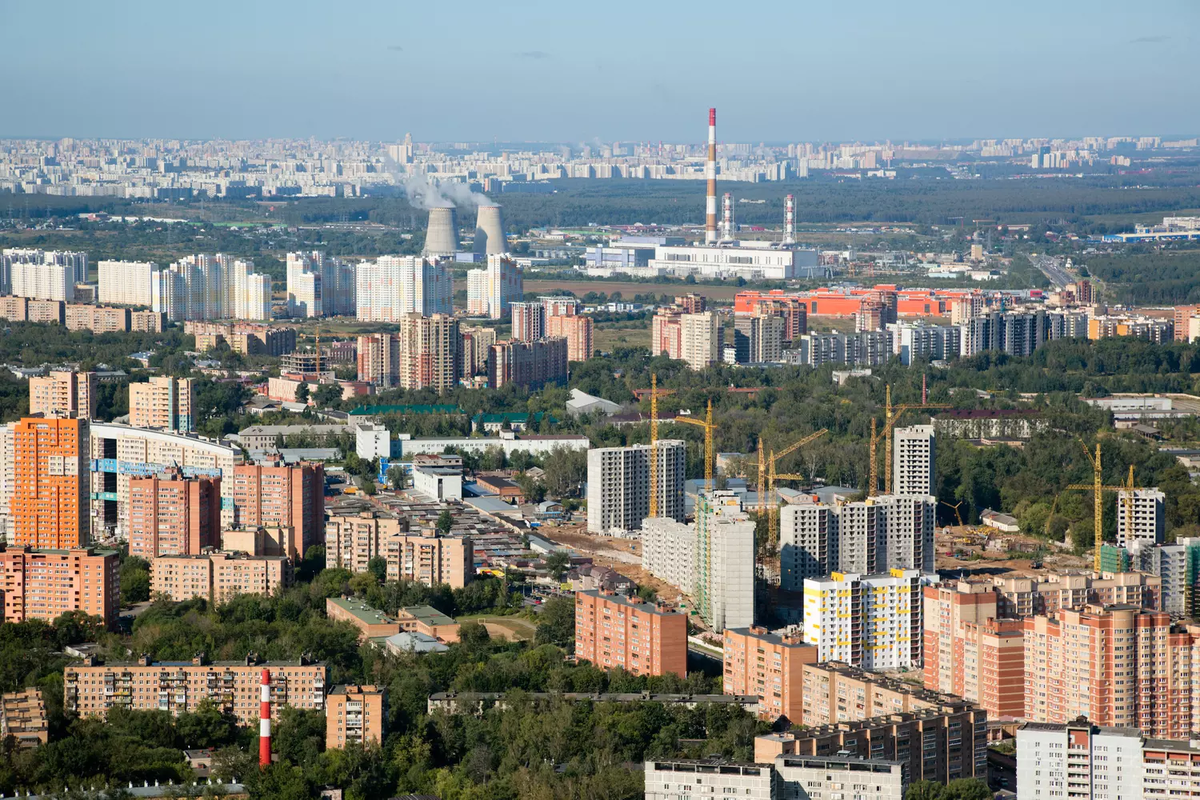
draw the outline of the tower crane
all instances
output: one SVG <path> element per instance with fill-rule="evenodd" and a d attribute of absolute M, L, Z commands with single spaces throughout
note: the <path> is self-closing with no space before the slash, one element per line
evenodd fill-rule
<path fill-rule="evenodd" d="M 1133 492 L 1147 487 L 1134 487 L 1133 469 L 1131 464 L 1127 484 L 1108 486 L 1102 484 L 1102 457 L 1101 444 L 1097 441 L 1094 457 L 1085 444 L 1083 448 L 1093 469 L 1093 481 L 1089 484 L 1071 484 L 1065 488 L 1071 490 L 1089 491 L 1093 492 L 1094 514 L 1094 572 L 1101 573 L 1101 549 L 1103 542 L 1103 492 L 1110 491 L 1119 493 L 1126 492 L 1124 499 L 1127 517 L 1127 530 L 1131 523 L 1132 515 Z"/>
<path fill-rule="evenodd" d="M 827 433 L 828 429 L 821 429 L 803 438 L 784 449 L 777 454 L 773 450 L 767 460 L 766 499 L 765 503 L 769 519 L 768 529 L 769 533 L 769 544 L 773 549 L 777 543 L 779 531 L 779 505 L 775 485 L 777 480 L 785 479 L 796 480 L 803 480 L 803 476 L 788 474 L 780 474 L 776 472 L 776 465 L 783 458 Z M 760 510 L 763 506 L 762 489 L 762 481 L 760 476 Z M 762 459 L 762 452 L 760 448 L 760 464 Z"/>
<path fill-rule="evenodd" d="M 659 467 L 657 455 L 658 425 L 657 403 L 659 394 L 657 387 L 657 374 L 652 372 L 650 397 L 651 401 L 649 469 L 650 478 L 649 517 L 658 517 L 659 489 Z"/>
<path fill-rule="evenodd" d="M 960 501 L 956 504 L 951 504 L 945 501 L 940 501 L 942 505 L 952 508 L 955 512 L 959 527 L 965 527 L 959 510 L 963 501 Z"/>
<path fill-rule="evenodd" d="M 886 389 L 885 419 L 882 434 L 885 439 L 885 493 L 890 494 L 892 489 L 893 472 L 892 468 L 893 456 L 893 430 L 905 412 L 917 410 L 928 410 L 950 408 L 950 404 L 928 404 L 928 403 L 892 405 L 890 384 Z M 868 494 L 874 497 L 878 492 L 878 467 L 876 458 L 877 444 L 874 420 L 872 426 L 871 463 L 869 473 Z"/>
<path fill-rule="evenodd" d="M 714 432 L 719 426 L 713 423 L 712 410 L 712 400 L 708 399 L 706 416 L 703 421 L 695 418 L 683 416 L 676 416 L 675 421 L 697 426 L 703 428 L 705 432 L 705 485 L 707 490 L 715 490 L 714 473 Z"/>

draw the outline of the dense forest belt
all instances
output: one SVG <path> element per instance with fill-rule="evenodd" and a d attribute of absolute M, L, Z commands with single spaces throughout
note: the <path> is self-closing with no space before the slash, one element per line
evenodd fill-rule
<path fill-rule="evenodd" d="M 1115 295 L 1105 299 L 1132 304 L 1171 304 L 1200 303 L 1200 247 L 1160 250 L 1156 251 L 1151 245 L 1139 245 L 1116 254 L 1088 256 L 1085 263 L 1091 273 L 1105 282 Z"/>
<path fill-rule="evenodd" d="M 840 180 L 828 177 L 773 183 L 722 183 L 720 189 L 734 194 L 738 224 L 780 227 L 785 194 L 795 195 L 798 224 L 893 222 L 920 225 L 956 224 L 961 219 L 994 219 L 999 223 L 1070 223 L 1090 233 L 1129 227 L 1128 217 L 1200 209 L 1200 191 L 1195 170 L 1175 175 L 1098 175 L 1081 178 L 1002 178 L 966 180 L 903 173 L 895 180 Z M 136 215 L 147 214 L 223 220 L 259 220 L 293 225 L 370 222 L 412 231 L 423 231 L 427 214 L 401 197 L 325 198 L 261 201 L 206 201 L 202 212 L 198 202 L 180 205 L 145 204 L 107 198 L 69 198 L 0 194 L 0 218 L 40 219 L 50 215 L 99 211 Z M 703 183 L 699 181 L 585 180 L 554 180 L 555 194 L 498 194 L 508 229 L 515 232 L 542 225 L 580 227 L 592 224 L 700 224 L 703 220 Z M 464 209 L 459 222 L 465 228 L 473 224 L 473 214 Z"/>

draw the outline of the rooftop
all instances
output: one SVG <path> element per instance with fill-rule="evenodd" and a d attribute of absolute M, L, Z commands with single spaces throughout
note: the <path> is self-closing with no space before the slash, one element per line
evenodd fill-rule
<path fill-rule="evenodd" d="M 387 616 L 381 611 L 372 607 L 360 600 L 347 598 L 328 598 L 327 603 L 336 606 L 365 624 L 381 624 L 394 623 L 395 620 Z"/>
<path fill-rule="evenodd" d="M 589 596 L 630 608 L 645 613 L 661 615 L 669 615 L 682 616 L 682 612 L 664 606 L 633 600 L 625 596 L 594 590 L 576 592 L 578 595 Z"/>
<path fill-rule="evenodd" d="M 427 605 L 421 605 L 401 608 L 399 616 L 406 616 L 431 626 L 451 625 L 456 624 L 455 620 L 432 607 Z"/>
<path fill-rule="evenodd" d="M 447 404 L 417 404 L 415 405 L 365 405 L 354 408 L 349 412 L 349 416 L 365 416 L 389 414 L 460 414 L 464 412 L 457 405 Z"/>

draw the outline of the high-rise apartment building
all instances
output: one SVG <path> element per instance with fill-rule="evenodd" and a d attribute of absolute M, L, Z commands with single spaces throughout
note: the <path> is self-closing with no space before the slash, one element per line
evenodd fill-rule
<path fill-rule="evenodd" d="M 786 330 L 786 323 L 783 317 L 773 314 L 756 313 L 749 315 L 735 315 L 734 339 L 735 359 L 738 364 L 778 362 L 782 360 L 782 353 Z"/>
<path fill-rule="evenodd" d="M 199 597 L 211 605 L 220 605 L 242 594 L 274 595 L 291 584 L 293 576 L 291 559 L 283 556 L 268 556 L 243 553 L 207 552 L 188 554 L 166 554 L 150 558 L 151 590 L 154 595 L 162 594 L 179 603 Z"/>
<path fill-rule="evenodd" d="M 174 469 L 158 475 L 142 478 L 132 478 L 129 483 L 129 526 L 128 531 L 129 553 L 148 560 L 157 556 L 199 554 L 206 548 L 220 547 L 221 519 L 220 478 L 200 476 L 187 478 L 178 470 Z"/>
<path fill-rule="evenodd" d="M 921 425 L 893 429 L 893 472 L 892 493 L 899 495 L 911 495 L 928 496 L 936 494 L 935 464 L 935 433 L 933 425 Z"/>
<path fill-rule="evenodd" d="M 180 259 L 165 270 L 151 271 L 150 276 L 151 309 L 166 314 L 170 321 L 223 319 L 266 320 L 272 319 L 271 308 L 272 283 L 269 275 L 254 272 L 253 262 L 222 254 L 213 255 L 197 254 Z"/>
<path fill-rule="evenodd" d="M 1059 610 L 1057 618 L 1029 617 L 1024 620 L 1025 720 L 1064 724 L 1082 715 L 1100 725 L 1139 728 L 1154 737 L 1181 738 L 1193 730 L 1192 713 L 1200 704 L 1192 687 L 1191 666 L 1197 646 L 1194 632 L 1173 630 L 1169 614 L 1144 611 L 1132 606 L 1087 606 L 1083 611 Z"/>
<path fill-rule="evenodd" d="M 1174 618 L 1195 617 L 1200 606 L 1200 537 L 1180 537 L 1172 544 L 1143 545 L 1135 544 L 1129 548 L 1131 568 L 1158 578 L 1159 603 L 1143 602 L 1137 604 L 1145 608 L 1165 611 Z"/>
<path fill-rule="evenodd" d="M 546 327 L 545 310 L 540 300 L 528 302 L 512 302 L 510 306 L 512 325 L 512 338 L 519 341 L 531 342 L 544 338 L 546 334 Z"/>
<path fill-rule="evenodd" d="M 1017 789 L 1020 800 L 1099 800 L 1140 800 L 1145 797 L 1145 767 L 1143 761 L 1143 739 L 1140 731 L 1126 727 L 1100 727 L 1083 718 L 1067 724 L 1025 723 L 1017 731 Z M 1190 793 L 1184 786 L 1200 788 L 1200 780 L 1190 779 L 1192 756 L 1190 744 L 1179 742 L 1181 752 L 1176 755 L 1181 769 L 1171 769 L 1171 781 L 1165 780 L 1167 772 L 1162 770 L 1163 784 L 1172 783 L 1173 789 L 1161 796 L 1185 796 Z M 1166 763 L 1165 750 L 1174 750 L 1168 742 L 1154 743 Z"/>
<path fill-rule="evenodd" d="M 269 674 L 269 709 L 271 717 L 277 720 L 283 706 L 319 711 L 325 708 L 326 665 L 305 660 L 287 662 L 255 662 L 251 657 L 238 661 L 210 662 L 202 654 L 187 662 L 154 662 L 146 655 L 133 662 L 105 663 L 91 656 L 64 669 L 64 708 L 81 716 L 104 716 L 114 707 L 148 711 L 166 711 L 174 715 L 195 711 L 204 703 L 210 703 L 222 712 L 234 715 L 242 726 L 256 725 L 260 719 L 261 677 L 265 669 Z"/>
<path fill-rule="evenodd" d="M 367 382 L 381 388 L 395 387 L 399 381 L 399 352 L 400 340 L 395 334 L 376 333 L 359 336 L 357 340 L 357 376 L 359 381 Z"/>
<path fill-rule="evenodd" d="M 998 619 L 999 595 L 990 584 L 960 581 L 924 587 L 924 685 L 927 689 L 958 695 L 981 706 L 994 716 L 1023 716 L 1025 687 L 1023 622 L 1018 619 Z"/>
<path fill-rule="evenodd" d="M 13 486 L 10 502 L 11 527 L 8 541 L 10 545 L 37 548 L 65 549 L 82 547 L 89 541 L 90 459 L 89 423 L 86 419 L 50 417 L 46 418 L 24 418 L 13 426 Z"/>
<path fill-rule="evenodd" d="M 453 314 L 453 290 L 451 273 L 443 262 L 430 261 L 418 256 L 382 256 L 374 261 L 360 262 L 356 268 L 356 316 L 360 321 L 397 322 L 407 314 Z"/>
<path fill-rule="evenodd" d="M 934 579 L 916 570 L 893 569 L 888 574 L 863 576 L 855 574 L 833 573 L 829 579 L 805 579 L 804 584 L 804 640 L 820 648 L 820 661 L 838 661 L 868 670 L 914 669 L 922 665 L 923 610 L 921 587 Z"/>
<path fill-rule="evenodd" d="M 398 386 L 405 389 L 417 389 L 430 388 L 442 393 L 449 391 L 458 385 L 460 371 L 459 360 L 461 340 L 457 320 L 450 315 L 438 313 L 428 317 L 417 313 L 404 314 L 399 320 L 398 341 Z"/>
<path fill-rule="evenodd" d="M 20 622 L 30 619 L 39 619 L 52 622 L 65 612 L 77 611 L 100 617 L 108 627 L 115 624 L 119 610 L 119 559 L 116 551 L 74 547 L 42 550 L 11 546 L 0 552 L 0 590 L 3 594 L 4 622 Z"/>
<path fill-rule="evenodd" d="M 1121 547 L 1129 547 L 1135 542 L 1152 545 L 1162 543 L 1165 538 L 1165 494 L 1156 488 L 1123 490 L 1117 492 L 1117 502 L 1115 511 L 1117 520 L 1117 545 Z"/>
<path fill-rule="evenodd" d="M 355 268 L 350 264 L 336 257 L 328 256 L 322 251 L 288 252 L 287 257 L 287 272 L 288 316 L 293 317 L 311 317 L 349 315 L 355 314 Z"/>
<path fill-rule="evenodd" d="M 61 272 L 63 286 L 86 283 L 88 279 L 88 257 L 86 252 L 78 251 L 48 251 L 26 248 L 7 248 L 0 252 L 0 293 L 26 297 L 35 297 L 16 290 L 13 282 L 22 279 L 36 283 L 45 279 L 30 275 L 30 268 L 64 268 Z M 60 270 L 47 270 L 46 275 L 58 275 Z M 44 299 L 68 300 L 72 297 L 50 297 Z M 56 277 L 50 280 L 54 284 L 58 284 L 60 280 Z M 17 272 L 22 273 L 22 278 L 14 277 Z"/>
<path fill-rule="evenodd" d="M 696 543 L 695 596 L 697 609 L 712 631 L 719 633 L 727 627 L 743 628 L 752 626 L 755 621 L 755 522 L 743 511 L 740 498 L 735 492 L 717 490 L 700 494 L 696 503 Z"/>
<path fill-rule="evenodd" d="M 821 503 L 813 496 L 802 495 L 780 511 L 780 547 L 781 585 L 785 590 L 800 591 L 806 578 L 821 578 L 833 572 L 876 574 L 889 569 L 915 569 L 932 573 L 934 566 L 934 535 L 935 501 L 934 497 L 882 495 L 862 501 Z"/>
<path fill-rule="evenodd" d="M 153 275 L 159 268 L 155 262 L 143 262 L 103 260 L 98 263 L 98 276 L 97 299 L 101 304 L 148 307 L 152 305 L 152 287 Z"/>
<path fill-rule="evenodd" d="M 641 529 L 643 520 L 650 515 L 650 444 L 638 444 L 625 447 L 595 448 L 588 451 L 588 531 L 595 533 L 622 533 Z M 657 478 L 657 516 L 670 518 L 680 522 L 684 521 L 684 497 L 685 443 L 680 440 L 658 440 L 656 449 L 658 461 Z"/>
<path fill-rule="evenodd" d="M 468 379 L 476 375 L 487 373 L 488 363 L 492 345 L 496 344 L 497 340 L 496 329 L 490 328 L 460 326 L 461 347 L 460 356 L 460 367 L 461 377 Z"/>
<path fill-rule="evenodd" d="M 53 371 L 46 376 L 40 377 L 35 376 L 29 379 L 29 410 L 31 415 L 79 417 L 90 419 L 95 416 L 98 398 L 97 391 L 97 379 L 96 372 Z"/>
<path fill-rule="evenodd" d="M 760 698 L 759 717 L 773 721 L 783 716 L 794 724 L 799 724 L 803 718 L 803 691 L 804 665 L 816 663 L 819 652 L 818 648 L 804 642 L 801 634 L 794 629 L 779 633 L 771 633 L 766 628 L 752 626 L 743 628 L 725 628 L 723 635 L 723 690 L 726 695 L 756 695 Z"/>
<path fill-rule="evenodd" d="M 290 465 L 278 461 L 234 466 L 231 494 L 236 524 L 245 528 L 259 527 L 288 529 L 287 542 L 282 555 L 295 560 L 303 557 L 309 547 L 321 542 L 324 525 L 324 468 L 323 464 L 306 462 Z"/>
<path fill-rule="evenodd" d="M 387 730 L 386 722 L 388 713 L 387 688 L 370 685 L 338 685 L 333 688 L 326 700 L 326 749 L 341 749 L 352 743 L 362 746 L 381 745 Z"/>
<path fill-rule="evenodd" d="M 129 389 L 130 425 L 137 428 L 162 430 L 185 433 L 194 431 L 196 422 L 195 407 L 195 389 L 193 379 L 164 376 L 154 376 L 145 383 L 131 383 Z"/>
<path fill-rule="evenodd" d="M 468 313 L 472 316 L 485 316 L 491 319 L 501 319 L 509 315 L 511 303 L 522 300 L 523 294 L 523 271 L 508 256 L 501 254 L 488 254 L 486 269 L 468 271 Z"/>
<path fill-rule="evenodd" d="M 635 675 L 663 675 L 672 673 L 684 678 L 687 671 L 687 622 L 685 614 L 668 608 L 601 591 L 576 592 L 575 603 L 575 655 L 578 660 L 587 661 L 604 670 L 622 668 Z"/>
<path fill-rule="evenodd" d="M 532 389 L 541 388 L 549 384 L 566 382 L 568 374 L 568 340 L 561 338 L 544 338 L 531 342 L 513 340 L 492 344 L 488 358 L 488 388 L 497 389 L 509 384 Z"/>
<path fill-rule="evenodd" d="M 682 314 L 681 319 L 681 350 L 678 357 L 687 362 L 691 369 L 700 370 L 720 361 L 722 344 L 722 330 L 714 310 L 695 314 Z"/>
<path fill-rule="evenodd" d="M 567 360 L 573 362 L 586 360 L 594 354 L 594 322 L 590 317 L 579 315 L 551 315 L 546 318 L 546 336 L 550 338 L 564 338 L 567 343 Z"/>

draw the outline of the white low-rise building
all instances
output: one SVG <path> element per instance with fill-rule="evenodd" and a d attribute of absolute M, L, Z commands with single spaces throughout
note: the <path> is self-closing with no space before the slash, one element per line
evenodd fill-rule
<path fill-rule="evenodd" d="M 725 279 L 741 277 L 747 280 L 786 280 L 799 277 L 800 268 L 817 267 L 819 254 L 814 250 L 796 250 L 765 242 L 742 241 L 715 246 L 687 245 L 661 245 L 656 247 L 655 256 L 647 266 L 652 270 L 662 270 L 669 274 L 683 277 L 690 275 Z"/>
<path fill-rule="evenodd" d="M 436 501 L 462 501 L 462 472 L 453 468 L 437 467 L 417 467 L 412 470 L 413 489 L 418 492 Z"/>
<path fill-rule="evenodd" d="M 408 458 L 420 454 L 442 454 L 449 448 L 455 448 L 461 451 L 479 454 L 486 452 L 490 448 L 498 448 L 509 457 L 521 451 L 534 455 L 547 455 L 556 449 L 585 450 L 590 449 L 590 440 L 584 435 L 520 435 L 510 432 L 501 432 L 500 436 L 476 437 L 444 437 L 412 438 L 410 434 L 400 434 L 396 442 L 397 450 L 393 449 L 393 458 Z"/>

